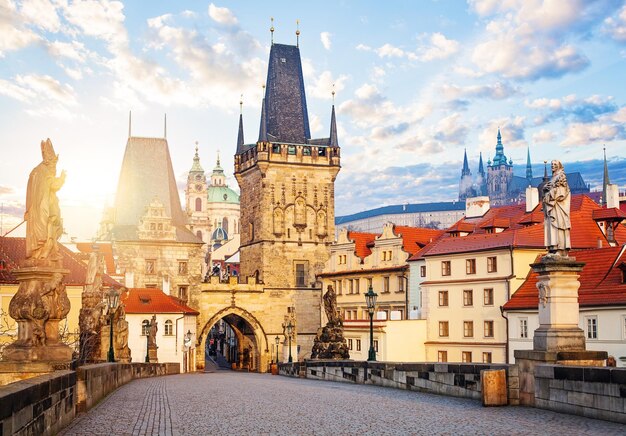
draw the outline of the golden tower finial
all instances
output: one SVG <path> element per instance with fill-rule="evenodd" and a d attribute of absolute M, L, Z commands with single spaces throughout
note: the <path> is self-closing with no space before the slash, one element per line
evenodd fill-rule
<path fill-rule="evenodd" d="M 299 28 L 299 20 L 296 20 L 296 24 L 297 28 L 295 34 L 296 32 L 297 42 L 297 47 L 299 47 L 299 37 L 300 33 Z"/>
<path fill-rule="evenodd" d="M 195 142 L 195 150 L 197 156 L 198 153 L 198 144 L 199 144 L 197 140 Z"/>
<path fill-rule="evenodd" d="M 242 114 L 243 100 L 243 94 L 241 94 L 240 97 L 240 103 L 239 101 L 240 107 L 240 114 Z"/>
<path fill-rule="evenodd" d="M 271 35 L 271 45 L 273 45 L 273 36 L 274 30 L 275 30 L 273 25 L 274 19 L 275 18 L 271 17 L 271 25 L 270 29 Z"/>
<path fill-rule="evenodd" d="M 335 103 L 335 93 L 336 95 L 335 89 L 335 85 L 333 82 L 332 87 L 332 93 L 331 91 L 332 96 L 333 106 Z"/>

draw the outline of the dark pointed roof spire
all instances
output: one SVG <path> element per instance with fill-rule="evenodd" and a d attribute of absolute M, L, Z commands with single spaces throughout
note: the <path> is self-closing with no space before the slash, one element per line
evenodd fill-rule
<path fill-rule="evenodd" d="M 264 142 L 268 141 L 267 134 L 267 116 L 266 111 L 265 96 L 262 101 L 261 116 L 258 141 L 262 141 Z M 263 89 L 265 92 L 265 85 L 263 85 Z"/>
<path fill-rule="evenodd" d="M 507 162 L 507 159 L 504 153 L 504 148 L 502 142 L 502 138 L 500 129 L 498 126 L 497 141 L 496 150 L 496 154 L 494 157 L 492 165 L 493 167 L 497 167 L 501 165 L 507 165 L 512 166 L 512 161 Z"/>
<path fill-rule="evenodd" d="M 500 127 L 498 127 L 497 140 L 497 145 L 502 145 L 501 140 L 501 134 Z"/>
<path fill-rule="evenodd" d="M 530 155 L 530 149 L 528 145 L 527 154 L 526 174 L 526 178 L 530 181 L 533 177 L 532 172 L 532 167 Z"/>
<path fill-rule="evenodd" d="M 480 152 L 479 157 L 479 165 L 478 172 L 480 175 L 484 177 L 485 174 L 484 169 L 483 161 L 482 156 L 482 152 Z"/>
<path fill-rule="evenodd" d="M 606 157 L 606 148 L 604 145 L 603 149 L 604 157 L 604 165 L 603 184 L 602 205 L 605 206 L 607 205 L 607 189 L 610 182 L 608 169 Z"/>
<path fill-rule="evenodd" d="M 331 116 L 330 137 L 329 146 L 332 147 L 337 147 L 339 146 L 338 142 L 337 131 L 336 123 L 335 110 L 335 106 L 333 103 L 332 108 Z"/>
<path fill-rule="evenodd" d="M 239 125 L 237 141 L 237 145 L 236 154 L 241 154 L 244 150 L 244 141 L 243 120 L 242 109 L 243 101 L 241 96 L 240 103 L 240 110 Z M 219 161 L 219 156 L 218 159 Z"/>
<path fill-rule="evenodd" d="M 465 176 L 471 175 L 470 169 L 469 168 L 466 150 L 465 148 L 464 153 L 464 159 L 462 173 L 462 177 Z"/>

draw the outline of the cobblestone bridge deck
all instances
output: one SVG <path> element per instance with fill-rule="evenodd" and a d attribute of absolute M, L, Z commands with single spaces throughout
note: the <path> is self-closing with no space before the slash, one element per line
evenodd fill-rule
<path fill-rule="evenodd" d="M 210 374 L 198 373 L 136 380 L 120 388 L 86 414 L 77 418 L 62 434 L 69 435 L 121 435 L 304 434 L 326 435 L 391 434 L 444 434 L 457 435 L 548 434 L 571 435 L 594 434 L 611 435 L 626 434 L 626 426 L 618 424 L 523 407 L 484 408 L 476 401 L 371 386 L 324 382 L 267 375 L 230 372 L 219 372 Z"/>

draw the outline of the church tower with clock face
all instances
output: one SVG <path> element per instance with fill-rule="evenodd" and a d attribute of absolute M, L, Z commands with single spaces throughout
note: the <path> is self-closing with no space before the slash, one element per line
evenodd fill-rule
<path fill-rule="evenodd" d="M 205 174 L 200 162 L 197 144 L 192 166 L 189 172 L 185 191 L 186 205 L 186 211 L 189 218 L 189 226 L 192 232 L 200 239 L 207 243 L 210 232 L 210 226 L 207 217 L 207 190 L 208 186 Z"/>

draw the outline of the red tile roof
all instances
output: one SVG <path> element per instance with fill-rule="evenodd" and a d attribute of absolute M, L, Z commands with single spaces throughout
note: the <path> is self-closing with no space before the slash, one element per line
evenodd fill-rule
<path fill-rule="evenodd" d="M 181 300 L 170 295 L 165 294 L 162 290 L 155 288 L 132 288 L 125 292 L 121 296 L 121 301 L 125 306 L 126 313 L 133 314 L 181 313 L 189 315 L 199 315 L 199 312 L 189 307 Z"/>
<path fill-rule="evenodd" d="M 541 205 L 537 206 L 532 212 L 525 213 L 525 205 L 511 205 L 491 208 L 483 217 L 473 218 L 464 218 L 455 224 L 457 228 L 463 223 L 476 225 L 474 232 L 470 235 L 462 237 L 448 237 L 439 239 L 429 250 L 426 255 L 437 255 L 468 252 L 510 247 L 529 248 L 536 248 L 540 249 L 544 247 L 543 215 L 540 211 Z M 608 241 L 593 218 L 594 211 L 600 210 L 600 206 L 585 195 L 574 195 L 571 201 L 571 237 L 572 247 L 576 249 L 589 248 L 596 248 L 599 240 L 608 246 Z M 484 223 L 502 222 L 506 219 L 511 223 L 510 227 L 499 233 L 487 233 L 484 227 Z M 615 234 L 616 241 L 626 242 L 626 227 L 620 225 Z M 542 220 L 536 221 L 539 212 Z M 530 222 L 537 222 L 533 225 L 525 225 Z"/>
<path fill-rule="evenodd" d="M 411 255 L 416 254 L 422 248 L 434 240 L 438 238 L 443 234 L 443 230 L 404 226 L 399 226 L 395 225 L 393 230 L 395 234 L 402 237 L 403 241 L 403 250 Z"/>
<path fill-rule="evenodd" d="M 355 244 L 355 255 L 362 259 L 370 255 L 372 251 L 368 246 L 368 243 L 373 242 L 379 234 L 359 232 L 350 231 L 347 236 L 349 240 L 352 240 Z"/>
<path fill-rule="evenodd" d="M 619 246 L 584 250 L 570 250 L 570 256 L 575 257 L 577 261 L 586 263 L 579 277 L 580 284 L 579 293 L 579 303 L 581 307 L 609 306 L 626 304 L 626 284 L 622 280 L 621 264 L 626 261 L 626 246 Z M 538 308 L 537 274 L 531 271 L 522 285 L 504 306 L 504 310 L 534 309 Z"/>
<path fill-rule="evenodd" d="M 620 221 L 626 219 L 626 212 L 624 212 L 619 209 L 615 208 L 605 208 L 601 209 L 594 210 L 592 215 L 593 219 L 599 221 L 603 220 Z"/>
<path fill-rule="evenodd" d="M 18 282 L 12 272 L 15 269 L 25 260 L 25 238 L 21 237 L 0 237 L 0 269 L 0 284 L 17 284 Z M 80 260 L 79 254 L 73 252 L 61 244 L 59 244 L 59 249 L 63 259 L 63 268 L 69 270 L 69 274 L 65 278 L 65 285 L 85 286 L 85 282 L 87 265 Z M 122 288 L 121 284 L 105 274 L 102 278 L 104 285 L 116 288 Z"/>
<path fill-rule="evenodd" d="M 113 255 L 112 244 L 109 242 L 98 242 L 94 243 L 90 242 L 76 242 L 76 247 L 80 252 L 85 253 L 90 253 L 96 251 L 95 249 L 97 246 L 97 252 L 103 254 L 105 262 L 106 268 L 106 272 L 110 274 L 114 274 L 116 270 L 115 261 Z"/>

